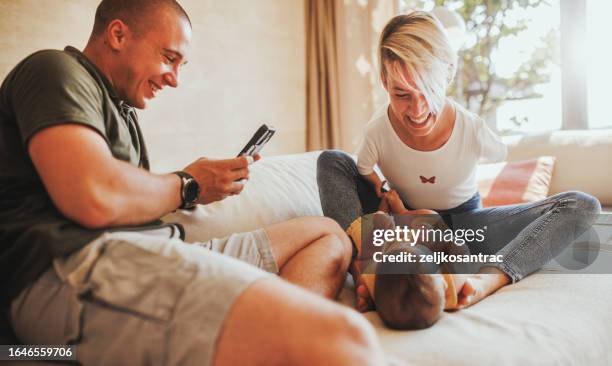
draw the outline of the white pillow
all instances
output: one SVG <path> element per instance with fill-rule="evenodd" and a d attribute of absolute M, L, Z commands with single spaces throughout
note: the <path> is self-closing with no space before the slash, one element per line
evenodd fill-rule
<path fill-rule="evenodd" d="M 249 231 L 300 216 L 321 216 L 322 212 L 316 180 L 316 161 L 321 151 L 264 158 L 250 166 L 250 178 L 241 194 L 229 197 L 224 200 L 207 205 L 198 205 L 194 211 L 179 210 L 162 218 L 167 222 L 179 222 L 186 228 L 186 242 L 204 241 L 214 238 L 224 237 L 232 233 Z"/>

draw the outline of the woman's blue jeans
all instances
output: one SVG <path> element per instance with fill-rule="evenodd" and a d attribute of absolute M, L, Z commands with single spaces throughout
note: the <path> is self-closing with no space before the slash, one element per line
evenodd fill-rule
<path fill-rule="evenodd" d="M 503 255 L 504 261 L 496 266 L 508 275 L 515 282 L 540 268 L 561 253 L 568 245 L 591 227 L 601 210 L 600 202 L 590 194 L 574 191 L 570 191 L 557 194 L 543 200 L 531 203 L 494 207 L 482 208 L 478 193 L 469 200 L 455 208 L 438 212 L 453 230 L 464 229 L 480 229 L 486 227 L 487 234 L 483 242 L 470 244 L 469 249 L 472 254 L 494 254 Z M 355 162 L 351 156 L 339 150 L 327 150 L 319 156 L 317 164 L 317 180 L 324 215 L 333 219 L 345 230 L 357 217 L 378 211 L 379 201 L 373 188 L 359 175 Z"/>

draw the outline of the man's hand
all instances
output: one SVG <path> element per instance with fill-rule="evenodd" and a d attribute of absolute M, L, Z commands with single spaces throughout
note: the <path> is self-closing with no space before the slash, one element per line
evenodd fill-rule
<path fill-rule="evenodd" d="M 199 183 L 201 190 L 201 194 L 198 203 L 205 204 L 221 200 L 230 195 L 235 195 L 240 193 L 244 187 L 245 182 L 238 181 L 249 178 L 249 174 L 248 165 L 254 161 L 260 160 L 260 156 L 256 155 L 254 158 L 243 156 L 237 158 L 221 160 L 211 160 L 204 158 L 200 158 L 182 170 L 193 176 L 195 180 Z"/>

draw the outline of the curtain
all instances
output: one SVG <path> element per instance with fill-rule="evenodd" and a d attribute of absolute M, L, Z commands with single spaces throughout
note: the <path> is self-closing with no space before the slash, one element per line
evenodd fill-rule
<path fill-rule="evenodd" d="M 398 2 L 394 0 L 306 0 L 306 33 L 307 103 L 306 110 L 307 150 L 338 148 L 354 152 L 360 140 L 363 128 L 375 110 L 387 103 L 387 96 L 380 81 L 377 59 L 377 46 L 379 35 L 387 21 L 398 12 Z"/>
<path fill-rule="evenodd" d="M 306 0 L 306 99 L 306 144 L 307 150 L 315 150 L 339 147 L 341 133 L 339 113 L 339 105 L 338 68 L 336 38 L 336 2 L 332 0 Z"/>

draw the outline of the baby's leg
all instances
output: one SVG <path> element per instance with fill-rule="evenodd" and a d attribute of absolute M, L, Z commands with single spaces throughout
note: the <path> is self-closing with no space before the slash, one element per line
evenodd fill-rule
<path fill-rule="evenodd" d="M 354 221 L 346 231 L 354 245 L 356 251 L 348 271 L 353 277 L 355 283 L 357 299 L 356 300 L 357 311 L 364 312 L 374 309 L 373 296 L 375 284 L 375 274 L 373 269 L 370 269 L 368 273 L 363 274 L 367 267 L 373 265 L 372 259 L 374 252 L 380 250 L 370 242 L 363 242 L 363 238 L 372 238 L 374 229 L 392 229 L 395 227 L 393 217 L 384 213 L 377 213 L 361 217 Z"/>
<path fill-rule="evenodd" d="M 384 197 L 380 200 L 380 204 L 378 208 L 378 211 L 381 211 L 386 213 L 390 213 L 392 212 L 387 199 L 383 196 Z"/>

